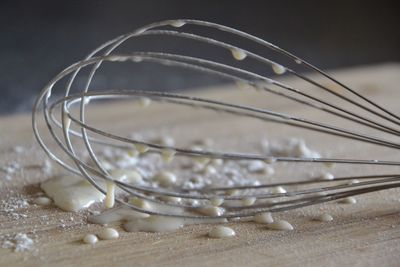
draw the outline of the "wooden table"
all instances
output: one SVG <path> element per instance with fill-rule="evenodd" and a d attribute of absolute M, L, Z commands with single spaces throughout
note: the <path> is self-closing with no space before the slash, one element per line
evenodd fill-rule
<path fill-rule="evenodd" d="M 352 205 L 326 204 L 275 215 L 291 222 L 295 227 L 294 231 L 285 232 L 268 230 L 262 225 L 251 223 L 230 223 L 237 233 L 237 237 L 226 239 L 210 239 L 206 235 L 212 225 L 190 225 L 174 233 L 127 233 L 120 228 L 121 238 L 113 241 L 102 241 L 93 246 L 82 244 L 80 240 L 87 232 L 98 232 L 103 226 L 86 224 L 86 213 L 63 212 L 55 207 L 40 207 L 31 204 L 14 212 L 5 212 L 6 203 L 15 203 L 19 199 L 26 199 L 30 204 L 39 190 L 38 182 L 50 178 L 39 169 L 45 157 L 35 141 L 31 129 L 30 114 L 0 117 L 0 161 L 2 165 L 17 162 L 25 168 L 12 174 L 9 180 L 1 179 L 0 241 L 17 233 L 26 233 L 36 241 L 32 251 L 14 252 L 9 249 L 0 249 L 0 266 L 234 266 L 400 266 L 400 191 L 395 189 L 356 197 L 359 203 Z M 222 116 L 207 116 L 201 112 L 190 111 L 174 114 L 161 107 L 149 110 L 146 116 L 135 117 L 135 124 L 126 124 L 132 121 L 131 113 L 127 112 L 130 107 L 128 103 L 109 103 L 93 108 L 97 111 L 89 115 L 93 122 L 104 127 L 129 131 L 152 126 L 155 131 L 167 128 L 183 139 L 200 137 L 206 135 L 215 139 L 250 138 L 256 140 L 266 135 L 272 139 L 281 137 L 285 132 L 289 136 L 298 136 L 298 131 L 284 132 L 279 127 L 267 127 L 257 122 Z M 332 73 L 341 81 L 399 113 L 400 109 L 399 100 L 400 64 L 386 64 L 340 70 Z M 256 106 L 275 107 L 292 114 L 309 115 L 314 119 L 324 120 L 324 114 L 309 111 L 300 106 L 294 106 L 285 101 L 280 102 L 258 94 L 225 87 L 212 90 L 197 91 L 193 94 L 240 103 L 249 101 Z M 378 149 L 373 146 L 346 140 L 337 143 L 330 139 L 320 143 L 320 135 L 309 133 L 302 137 L 314 144 L 319 150 L 328 153 L 335 151 L 344 156 L 399 160 L 400 154 L 393 149 Z M 379 170 L 372 167 L 347 166 L 343 168 L 335 167 L 330 171 L 338 175 L 353 173 L 367 174 Z M 324 211 L 329 212 L 335 218 L 333 222 L 325 223 L 313 221 L 311 217 Z M 384 167 L 381 172 L 399 172 L 399 167 Z M 18 145 L 23 147 L 23 151 L 18 153 L 13 148 Z M 118 121 L 111 119 L 120 113 Z M 284 81 L 297 83 L 292 78 Z M 297 82 L 300 87 L 304 84 Z"/>

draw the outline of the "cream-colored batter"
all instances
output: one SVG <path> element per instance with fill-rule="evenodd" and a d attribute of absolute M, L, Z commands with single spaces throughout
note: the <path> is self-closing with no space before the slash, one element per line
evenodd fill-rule
<path fill-rule="evenodd" d="M 232 48 L 231 51 L 232 55 L 234 58 L 235 59 L 240 61 L 245 59 L 247 56 L 247 54 L 242 50 L 234 48 Z"/>
<path fill-rule="evenodd" d="M 284 220 L 278 220 L 271 223 L 267 224 L 267 226 L 269 229 L 276 230 L 280 230 L 287 231 L 294 230 L 294 227 L 288 222 Z"/>
<path fill-rule="evenodd" d="M 83 178 L 76 176 L 68 175 L 70 176 L 59 176 L 46 181 L 41 184 L 41 188 L 43 189 L 47 196 L 51 197 L 56 205 L 60 208 L 66 211 L 77 211 L 89 207 L 92 203 L 103 201 L 105 197 L 105 195 L 99 191 L 87 181 Z"/>
<path fill-rule="evenodd" d="M 232 228 L 223 226 L 217 226 L 211 230 L 208 234 L 209 237 L 216 238 L 221 238 L 232 237 L 236 235 L 235 231 Z"/>

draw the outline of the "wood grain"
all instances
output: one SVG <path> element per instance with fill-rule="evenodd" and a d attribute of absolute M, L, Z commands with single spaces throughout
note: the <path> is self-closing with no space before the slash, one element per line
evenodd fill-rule
<path fill-rule="evenodd" d="M 121 238 L 113 241 L 102 241 L 93 246 L 82 244 L 80 240 L 88 232 L 98 232 L 103 226 L 86 224 L 86 212 L 76 213 L 64 212 L 52 206 L 44 208 L 32 205 L 15 212 L 27 217 L 16 216 L 4 210 L 6 203 L 19 198 L 27 199 L 29 203 L 40 190 L 37 183 L 48 178 L 40 169 L 44 156 L 33 138 L 29 114 L 0 117 L 0 164 L 15 162 L 28 167 L 12 175 L 10 180 L 1 179 L 1 193 L 0 234 L 2 238 L 19 233 L 28 233 L 35 241 L 34 250 L 18 253 L 8 249 L 0 249 L 0 266 L 193 266 L 400 266 L 400 221 L 399 190 L 392 190 L 359 196 L 357 205 L 341 205 L 331 203 L 274 215 L 292 222 L 295 227 L 295 231 L 285 232 L 267 230 L 264 226 L 252 223 L 229 223 L 235 230 L 238 236 L 228 239 L 211 239 L 205 236 L 213 225 L 190 225 L 175 233 L 127 233 L 120 228 Z M 233 140 L 240 147 L 238 140 L 258 140 L 266 135 L 273 139 L 283 135 L 298 136 L 299 131 L 287 132 L 276 126 L 266 126 L 254 121 L 222 115 L 214 116 L 198 111 L 171 113 L 168 107 L 155 107 L 143 115 L 139 112 L 132 123 L 131 105 L 119 102 L 96 105 L 88 116 L 97 126 L 129 132 L 150 127 L 155 131 L 167 129 L 178 136 L 182 142 L 206 135 L 217 140 Z M 387 64 L 342 70 L 332 73 L 339 79 L 354 88 L 399 113 L 400 109 L 399 100 L 400 64 Z M 295 106 L 283 100 L 274 100 L 256 93 L 250 93 L 231 88 L 218 88 L 214 90 L 199 90 L 193 94 L 238 103 L 250 103 L 257 106 L 278 108 L 291 114 L 308 115 L 312 118 L 326 121 L 325 114 L 307 110 L 300 106 Z M 372 146 L 344 141 L 337 143 L 332 139 L 323 139 L 316 134 L 304 132 L 304 139 L 313 142 L 320 151 L 337 151 L 341 156 L 371 158 L 400 159 L 399 152 L 392 149 L 380 150 Z M 331 170 L 336 174 L 363 173 L 376 173 L 378 168 L 347 166 Z M 336 219 L 329 223 L 316 222 L 311 218 L 323 211 L 328 212 Z M 400 172 L 399 168 L 379 168 L 383 172 Z M 16 145 L 24 146 L 25 151 L 18 154 L 13 150 Z M 304 86 L 301 82 L 287 79 L 284 81 Z M 293 174 L 292 169 L 281 172 L 289 176 Z"/>

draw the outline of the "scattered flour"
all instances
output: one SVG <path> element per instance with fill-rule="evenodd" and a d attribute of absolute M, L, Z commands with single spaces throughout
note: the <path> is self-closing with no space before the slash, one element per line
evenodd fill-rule
<path fill-rule="evenodd" d="M 2 248 L 6 248 L 13 249 L 14 252 L 22 252 L 27 251 L 33 249 L 34 243 L 35 242 L 24 233 L 19 233 L 14 236 L 10 238 L 3 240 L 1 246 Z"/>

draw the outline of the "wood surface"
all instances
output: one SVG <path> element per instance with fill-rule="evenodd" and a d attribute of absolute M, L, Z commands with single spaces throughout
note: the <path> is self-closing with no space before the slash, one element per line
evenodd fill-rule
<path fill-rule="evenodd" d="M 11 180 L 1 179 L 0 200 L 2 210 L 0 214 L 0 236 L 26 233 L 36 241 L 32 251 L 18 252 L 0 248 L 0 266 L 400 266 L 400 191 L 395 189 L 358 196 L 356 205 L 342 205 L 331 203 L 275 214 L 274 217 L 290 221 L 296 229 L 288 232 L 267 230 L 265 226 L 248 222 L 232 222 L 228 224 L 237 232 L 237 237 L 225 239 L 210 239 L 206 235 L 213 225 L 191 225 L 173 233 L 127 233 L 117 225 L 121 235 L 119 239 L 111 241 L 102 241 L 93 246 L 82 244 L 81 239 L 86 233 L 99 231 L 103 226 L 86 223 L 87 212 L 73 213 L 62 211 L 53 206 L 43 207 L 32 205 L 15 212 L 27 216 L 17 218 L 4 210 L 6 203 L 19 198 L 27 199 L 30 204 L 39 190 L 39 182 L 49 178 L 39 169 L 44 159 L 44 154 L 37 145 L 31 129 L 30 114 L 0 117 L 0 161 L 2 165 L 17 161 L 24 168 L 11 176 Z M 148 110 L 142 117 L 140 112 L 132 116 L 129 103 L 112 102 L 95 106 L 89 116 L 97 126 L 129 132 L 140 129 L 166 130 L 176 135 L 181 142 L 205 136 L 220 140 L 233 140 L 240 147 L 238 140 L 258 140 L 264 136 L 273 139 L 301 135 L 309 143 L 315 144 L 317 150 L 331 154 L 346 157 L 400 160 L 399 150 L 383 149 L 357 142 L 345 140 L 336 141 L 332 138 L 323 139 L 320 134 L 282 130 L 279 125 L 265 127 L 262 123 L 231 116 L 210 116 L 197 110 L 175 113 L 163 106 Z M 332 72 L 342 82 L 400 114 L 400 64 L 386 64 L 345 69 Z M 229 87 L 199 90 L 193 93 L 205 97 L 238 103 L 250 103 L 256 106 L 273 107 L 290 114 L 307 115 L 314 119 L 328 121 L 324 113 L 307 110 L 302 106 L 295 106 L 286 101 Z M 399 167 L 364 167 L 348 165 L 342 168 L 338 166 L 329 171 L 336 175 L 351 174 L 388 173 L 399 172 Z M 335 220 L 327 223 L 316 222 L 311 219 L 322 212 L 329 212 Z M 305 84 L 289 78 L 283 80 L 301 87 Z M 25 147 L 25 152 L 19 154 L 14 151 L 16 145 Z M 283 168 L 282 173 L 292 175 L 290 168 Z M 354 123 L 347 126 L 354 127 Z"/>

